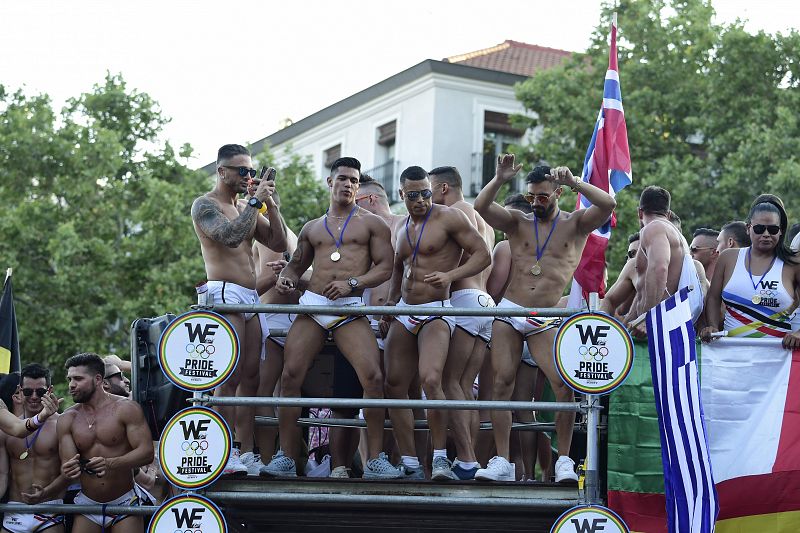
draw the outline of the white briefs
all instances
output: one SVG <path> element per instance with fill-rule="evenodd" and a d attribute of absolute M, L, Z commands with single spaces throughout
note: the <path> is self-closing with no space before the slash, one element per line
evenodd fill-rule
<path fill-rule="evenodd" d="M 495 303 L 489 294 L 479 289 L 463 289 L 452 292 L 450 298 L 450 303 L 453 307 L 458 308 L 462 307 L 487 308 L 495 307 Z M 491 338 L 491 327 L 494 317 L 492 316 L 481 316 L 477 317 L 469 316 L 455 316 L 455 325 L 474 337 L 478 336 L 488 343 Z"/>

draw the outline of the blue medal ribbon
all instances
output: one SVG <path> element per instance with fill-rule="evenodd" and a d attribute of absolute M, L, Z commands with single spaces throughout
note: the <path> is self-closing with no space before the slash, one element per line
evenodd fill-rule
<path fill-rule="evenodd" d="M 559 209 L 552 227 L 543 246 L 542 246 L 540 250 L 539 244 L 538 223 L 538 217 L 534 216 L 534 221 L 536 240 L 536 250 L 537 264 L 543 255 L 551 237 L 554 231 L 557 226 L 560 216 L 560 209 Z"/>
<path fill-rule="evenodd" d="M 337 253 L 343 242 L 343 237 L 348 224 L 351 218 L 358 208 L 357 204 L 351 211 L 348 216 L 341 231 L 338 240 L 330 230 L 327 224 L 328 213 L 329 209 L 326 212 L 325 217 L 323 221 L 325 228 L 334 241 L 336 247 Z"/>
<path fill-rule="evenodd" d="M 433 210 L 433 203 L 425 217 L 421 228 L 415 245 L 412 243 L 409 235 L 408 226 L 410 219 L 410 214 L 407 218 L 405 225 L 405 230 L 407 239 L 410 246 L 413 250 L 412 261 L 412 265 L 415 264 L 418 251 L 422 236 L 427 222 L 429 217 Z"/>

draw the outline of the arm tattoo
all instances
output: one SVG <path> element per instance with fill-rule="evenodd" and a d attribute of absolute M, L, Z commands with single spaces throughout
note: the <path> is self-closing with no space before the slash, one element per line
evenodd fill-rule
<path fill-rule="evenodd" d="M 298 240 L 295 251 L 292 256 L 289 264 L 296 267 L 302 263 L 303 259 L 303 244 L 301 240 Z"/>
<path fill-rule="evenodd" d="M 230 220 L 224 215 L 218 205 L 208 198 L 200 197 L 192 206 L 192 217 L 198 225 L 210 238 L 231 248 L 239 246 L 245 239 L 252 229 L 258 213 L 256 209 L 246 207 L 236 219 Z"/>

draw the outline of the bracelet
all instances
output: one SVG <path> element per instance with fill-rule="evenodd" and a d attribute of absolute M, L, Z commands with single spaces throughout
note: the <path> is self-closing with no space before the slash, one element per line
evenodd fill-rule
<path fill-rule="evenodd" d="M 264 215 L 268 210 L 267 206 L 265 202 L 262 202 L 261 206 L 258 210 L 258 212 L 262 215 Z"/>
<path fill-rule="evenodd" d="M 37 413 L 33 418 L 32 416 L 32 424 L 37 428 L 43 425 L 43 423 L 39 418 Z"/>
<path fill-rule="evenodd" d="M 33 432 L 37 429 L 36 428 L 31 426 L 32 418 L 26 418 L 25 421 L 25 427 L 28 432 Z"/>
<path fill-rule="evenodd" d="M 579 180 L 578 182 L 577 180 L 574 186 L 570 187 L 572 192 L 579 192 L 578 189 L 579 185 L 583 182 Z"/>

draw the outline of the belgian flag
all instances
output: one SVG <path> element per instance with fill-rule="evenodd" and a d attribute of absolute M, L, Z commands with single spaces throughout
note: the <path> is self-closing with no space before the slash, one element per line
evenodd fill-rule
<path fill-rule="evenodd" d="M 8 269 L 7 275 L 5 280 L 2 298 L 0 301 L 0 373 L 9 373 L 15 371 L 19 371 L 21 367 L 17 324 L 13 299 L 13 293 L 11 275 L 11 269 Z"/>

